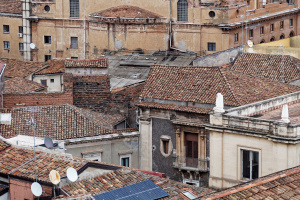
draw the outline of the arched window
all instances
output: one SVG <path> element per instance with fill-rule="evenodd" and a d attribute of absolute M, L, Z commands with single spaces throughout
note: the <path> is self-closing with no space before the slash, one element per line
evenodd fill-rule
<path fill-rule="evenodd" d="M 275 41 L 275 37 L 274 36 L 270 39 L 270 43 L 271 42 Z"/>
<path fill-rule="evenodd" d="M 260 43 L 265 43 L 265 40 L 263 38 Z"/>
<path fill-rule="evenodd" d="M 289 37 L 293 37 L 295 35 L 294 32 L 295 31 L 291 31 L 289 35 Z"/>
<path fill-rule="evenodd" d="M 177 4 L 177 19 L 178 21 L 187 22 L 188 20 L 188 4 L 186 0 L 179 0 Z"/>
<path fill-rule="evenodd" d="M 285 38 L 284 34 L 281 34 L 280 39 L 284 39 Z"/>

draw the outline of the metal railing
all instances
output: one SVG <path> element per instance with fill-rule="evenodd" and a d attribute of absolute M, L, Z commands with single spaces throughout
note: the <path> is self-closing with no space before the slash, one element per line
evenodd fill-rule
<path fill-rule="evenodd" d="M 194 158 L 187 157 L 183 156 L 174 156 L 175 159 L 174 164 L 173 162 L 175 168 L 183 169 L 194 171 L 207 171 L 209 170 L 208 165 L 209 161 L 208 159 Z"/>

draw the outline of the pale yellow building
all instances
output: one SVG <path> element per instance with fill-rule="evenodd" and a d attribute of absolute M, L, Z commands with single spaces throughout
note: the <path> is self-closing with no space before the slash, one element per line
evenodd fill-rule
<path fill-rule="evenodd" d="M 225 112 L 219 112 L 215 111 L 210 114 L 210 124 L 205 127 L 209 130 L 210 136 L 210 169 L 209 186 L 215 188 L 227 188 L 263 176 L 285 169 L 300 165 L 300 123 L 299 119 L 300 107 L 299 103 L 300 97 L 300 91 L 294 93 L 285 95 L 262 101 L 230 109 Z"/>

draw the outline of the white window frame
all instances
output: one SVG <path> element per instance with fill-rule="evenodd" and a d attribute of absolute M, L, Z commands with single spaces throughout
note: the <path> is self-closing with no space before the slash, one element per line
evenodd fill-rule
<path fill-rule="evenodd" d="M 237 162 L 238 167 L 237 165 L 238 173 L 238 180 L 242 180 L 240 181 L 247 180 L 243 178 L 242 169 L 243 168 L 242 161 L 242 150 L 253 151 L 258 152 L 259 159 L 258 176 L 259 177 L 260 177 L 263 175 L 261 174 L 262 170 L 262 149 L 249 147 L 242 146 L 238 146 L 237 150 L 238 164 Z M 247 181 L 249 180 L 248 178 Z"/>
<path fill-rule="evenodd" d="M 124 155 L 120 155 L 120 164 L 122 167 L 122 158 L 129 158 L 129 166 L 127 167 L 131 167 L 132 157 L 131 159 L 131 154 L 122 154 Z"/>
<path fill-rule="evenodd" d="M 95 161 L 97 158 L 97 161 L 101 162 L 102 152 L 98 151 L 99 152 L 92 152 L 86 153 L 82 153 L 82 158 Z"/>

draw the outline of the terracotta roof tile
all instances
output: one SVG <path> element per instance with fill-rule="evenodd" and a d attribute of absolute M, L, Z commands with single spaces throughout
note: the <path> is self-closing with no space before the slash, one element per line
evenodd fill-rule
<path fill-rule="evenodd" d="M 50 183 L 49 174 L 51 170 L 55 170 L 59 172 L 60 176 L 62 177 L 66 176 L 66 172 L 67 168 L 72 167 L 77 170 L 84 166 L 88 162 L 82 159 L 70 159 L 64 156 L 53 154 L 46 153 L 38 151 L 34 154 L 33 150 L 12 147 L 0 153 L 0 173 L 13 176 L 22 177 L 30 179 L 35 179 L 35 169 L 37 169 L 37 178 L 39 181 L 48 182 Z M 35 168 L 34 155 L 36 155 L 36 164 L 37 168 Z"/>
<path fill-rule="evenodd" d="M 244 184 L 238 185 L 220 192 L 214 193 L 203 197 L 202 199 L 212 200 L 213 199 L 224 199 L 228 200 L 243 199 L 249 199 L 253 200 L 264 199 L 300 199 L 300 191 L 294 190 L 299 188 L 300 184 L 300 166 L 297 167 L 285 170 L 268 175 L 246 183 Z"/>
<path fill-rule="evenodd" d="M 62 189 L 69 195 L 73 197 L 80 196 L 87 194 L 97 195 L 102 193 L 126 186 L 146 180 L 151 180 L 169 194 L 169 196 L 163 199 L 185 199 L 179 195 L 179 194 L 187 190 L 191 190 L 197 196 L 202 196 L 207 194 L 213 192 L 213 190 L 197 187 L 186 185 L 182 183 L 170 180 L 167 178 L 163 178 L 156 176 L 152 176 L 148 174 L 134 170 L 129 170 L 128 168 L 124 168 L 119 170 L 114 171 L 102 176 L 98 176 L 90 179 L 84 180 L 71 184 L 63 186 Z"/>
<path fill-rule="evenodd" d="M 0 139 L 0 152 L 11 146 L 11 145 L 4 141 Z"/>
<path fill-rule="evenodd" d="M 283 82 L 290 82 L 294 80 L 300 79 L 300 60 L 291 56 L 287 55 L 273 55 L 261 54 L 245 53 L 237 58 L 235 62 L 231 68 L 232 70 L 254 75 L 259 77 L 263 77 L 267 78 L 271 80 Z"/>
<path fill-rule="evenodd" d="M 22 14 L 22 1 L 16 0 L 0 0 L 0 13 L 9 13 L 18 14 Z"/>
<path fill-rule="evenodd" d="M 124 5 L 123 6 L 119 6 L 106 9 L 96 13 L 90 14 L 93 16 L 107 17 L 126 18 L 158 18 L 163 17 L 159 15 L 150 11 L 134 6 Z"/>
<path fill-rule="evenodd" d="M 111 115 L 98 113 L 76 107 L 72 105 L 65 105 L 45 106 L 35 107 L 12 108 L 12 120 L 11 125 L 7 125 L 3 128 L 4 132 L 1 132 L 1 136 L 8 138 L 13 137 L 17 135 L 26 135 L 33 136 L 32 126 L 30 123 L 32 115 L 35 119 L 35 132 L 36 136 L 40 137 L 44 137 L 48 136 L 56 140 L 62 140 L 74 138 L 88 137 L 100 135 L 109 133 L 113 132 L 113 127 L 117 122 L 121 121 L 125 118 L 119 114 Z M 38 111 L 34 113 L 28 110 L 32 108 L 34 108 Z M 0 130 L 3 125 L 0 125 Z"/>
<path fill-rule="evenodd" d="M 108 59 L 106 58 L 100 58 L 102 59 L 94 60 L 66 60 L 65 63 L 65 67 L 68 68 L 107 68 L 108 66 Z"/>
<path fill-rule="evenodd" d="M 20 77 L 24 78 L 31 74 L 32 73 L 42 68 L 45 64 L 44 62 L 40 62 L 22 61 L 10 59 L 0 59 L 0 62 L 5 63 L 7 64 L 6 68 L 4 72 L 4 76 L 7 77 Z"/>
<path fill-rule="evenodd" d="M 196 113 L 203 114 L 208 114 L 211 110 L 212 112 L 212 108 L 207 108 L 191 106 L 186 106 L 170 104 L 157 103 L 151 102 L 142 102 L 138 104 L 136 104 L 136 106 L 150 108 L 160 109 L 171 110 L 186 112 Z"/>
<path fill-rule="evenodd" d="M 65 63 L 65 60 L 50 60 L 45 63 L 46 64 L 48 64 L 48 66 L 41 70 L 35 73 L 35 74 L 40 75 L 48 74 L 63 73 L 65 72 L 65 66 L 64 68 Z"/>
<path fill-rule="evenodd" d="M 11 78 L 5 81 L 5 93 L 25 93 L 36 92 L 41 91 L 47 88 L 47 87 L 41 84 L 19 77 L 13 77 L 15 78 Z"/>
<path fill-rule="evenodd" d="M 152 67 L 147 79 L 141 95 L 144 99 L 155 99 L 175 101 L 186 102 L 190 102 L 210 104 L 215 104 L 216 94 L 221 93 L 224 97 L 224 104 L 227 106 L 238 106 L 290 93 L 300 90 L 300 87 L 277 82 L 266 79 L 256 77 L 226 69 L 222 69 L 217 67 L 184 67 L 162 66 L 155 66 Z"/>

